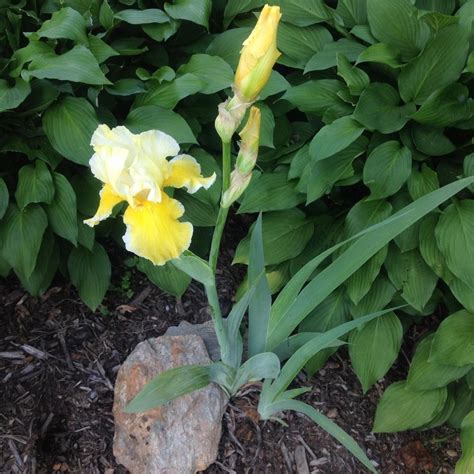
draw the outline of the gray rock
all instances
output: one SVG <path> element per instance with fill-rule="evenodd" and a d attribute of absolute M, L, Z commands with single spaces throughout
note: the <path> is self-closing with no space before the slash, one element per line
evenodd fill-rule
<path fill-rule="evenodd" d="M 180 335 L 189 335 L 194 334 L 200 336 L 204 341 L 206 348 L 211 360 L 216 361 L 220 360 L 220 349 L 212 320 L 201 324 L 192 324 L 186 321 L 181 321 L 178 326 L 172 326 L 167 329 L 165 335 L 175 336 Z"/>
<path fill-rule="evenodd" d="M 210 360 L 202 338 L 196 335 L 163 336 L 145 341 L 139 344 L 122 365 L 117 376 L 113 412 L 115 420 L 114 454 L 118 462 L 124 465 L 133 474 L 191 474 L 205 469 L 216 460 L 221 431 L 221 423 L 227 400 L 221 389 L 214 384 L 195 392 L 182 397 L 166 405 L 141 413 L 130 414 L 124 413 L 123 409 L 143 387 L 148 381 L 163 371 L 183 365 L 198 364 L 208 364 Z"/>

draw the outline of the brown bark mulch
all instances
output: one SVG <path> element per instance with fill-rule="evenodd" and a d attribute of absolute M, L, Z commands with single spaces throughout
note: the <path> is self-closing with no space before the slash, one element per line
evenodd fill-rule
<path fill-rule="evenodd" d="M 59 281 L 40 299 L 29 297 L 12 277 L 0 285 L 0 473 L 124 473 L 128 471 L 115 463 L 112 451 L 113 427 L 112 408 L 114 380 L 120 364 L 140 341 L 163 334 L 168 327 L 184 319 L 192 323 L 201 323 L 209 319 L 205 297 L 200 285 L 193 283 L 180 301 L 155 288 L 138 270 L 122 271 L 113 278 L 113 285 L 102 308 L 94 313 L 81 303 L 75 290 Z M 452 472 L 460 451 L 458 433 L 445 427 L 429 431 L 374 435 L 371 428 L 377 401 L 387 384 L 405 377 L 407 364 L 403 354 L 388 376 L 364 396 L 343 350 L 309 381 L 302 373 L 297 382 L 314 387 L 303 399 L 323 412 L 356 438 L 382 473 Z M 323 431 L 303 416 L 295 413 L 283 414 L 286 427 L 276 422 L 259 422 L 257 414 L 258 385 L 244 387 L 239 397 L 231 401 L 224 419 L 224 427 L 218 460 L 207 473 L 354 473 L 365 472 L 349 453 Z M 225 310 L 229 309 L 241 272 L 229 266 L 231 251 L 227 251 L 219 278 L 219 287 Z"/>

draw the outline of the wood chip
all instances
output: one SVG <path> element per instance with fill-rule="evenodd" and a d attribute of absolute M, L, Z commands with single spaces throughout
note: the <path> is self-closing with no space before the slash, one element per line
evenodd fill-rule
<path fill-rule="evenodd" d="M 309 474 L 310 472 L 307 460 L 306 458 L 305 449 L 303 445 L 298 445 L 300 446 L 297 446 L 294 452 L 294 456 L 296 464 L 296 470 L 298 474 Z"/>

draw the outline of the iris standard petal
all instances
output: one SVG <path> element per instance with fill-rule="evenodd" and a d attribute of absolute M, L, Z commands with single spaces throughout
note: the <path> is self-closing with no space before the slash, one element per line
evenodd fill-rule
<path fill-rule="evenodd" d="M 161 203 L 146 202 L 134 208 L 128 207 L 124 214 L 124 222 L 127 226 L 127 230 L 123 238 L 127 250 L 152 261 L 156 265 L 163 265 L 168 261 L 178 257 L 189 247 L 193 232 L 192 224 L 177 220 L 184 214 L 184 208 L 180 203 L 163 193 Z"/>
<path fill-rule="evenodd" d="M 115 193 L 111 186 L 106 183 L 102 188 L 100 192 L 100 199 L 98 208 L 95 215 L 91 218 L 84 221 L 84 223 L 92 227 L 96 225 L 101 221 L 107 219 L 111 214 L 113 210 L 114 206 L 125 200 Z"/>
<path fill-rule="evenodd" d="M 194 193 L 201 188 L 207 189 L 215 182 L 216 176 L 215 172 L 209 177 L 206 178 L 201 175 L 201 168 L 199 164 L 191 155 L 178 155 L 169 162 L 171 166 L 171 172 L 168 178 L 164 182 L 164 187 L 173 187 L 177 188 L 186 187 L 189 193 Z"/>
<path fill-rule="evenodd" d="M 166 158 L 170 156 L 176 156 L 179 152 L 179 146 L 175 139 L 169 135 L 159 130 L 150 130 L 136 135 L 136 141 L 140 148 L 140 154 L 154 159 L 159 158 Z"/>

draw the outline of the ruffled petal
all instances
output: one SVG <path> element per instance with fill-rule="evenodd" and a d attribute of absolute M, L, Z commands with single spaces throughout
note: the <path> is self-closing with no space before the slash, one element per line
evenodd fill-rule
<path fill-rule="evenodd" d="M 186 187 L 189 193 L 194 193 L 201 188 L 207 189 L 215 182 L 216 176 L 215 172 L 209 177 L 206 178 L 201 175 L 201 168 L 199 164 L 191 155 L 178 155 L 169 162 L 171 166 L 171 174 L 164 182 L 164 187 L 173 187 L 177 188 Z"/>
<path fill-rule="evenodd" d="M 151 131 L 143 132 L 136 136 L 139 145 L 141 149 L 141 154 L 153 159 L 162 158 L 166 158 L 172 156 L 176 156 L 179 152 L 179 146 L 175 139 L 169 135 L 159 130 L 149 130 Z"/>
<path fill-rule="evenodd" d="M 163 193 L 161 203 L 146 202 L 134 208 L 128 207 L 124 214 L 124 222 L 127 226 L 127 230 L 123 238 L 126 248 L 137 255 L 152 261 L 156 265 L 163 265 L 168 261 L 178 257 L 190 246 L 193 230 L 192 223 L 181 222 L 177 219 L 184 214 L 184 208 L 180 203 Z"/>
<path fill-rule="evenodd" d="M 84 221 L 84 223 L 92 227 L 96 225 L 101 221 L 107 219 L 112 213 L 114 206 L 125 200 L 120 196 L 115 193 L 110 185 L 106 184 L 102 188 L 100 192 L 100 199 L 98 208 L 95 215 L 91 218 Z"/>

